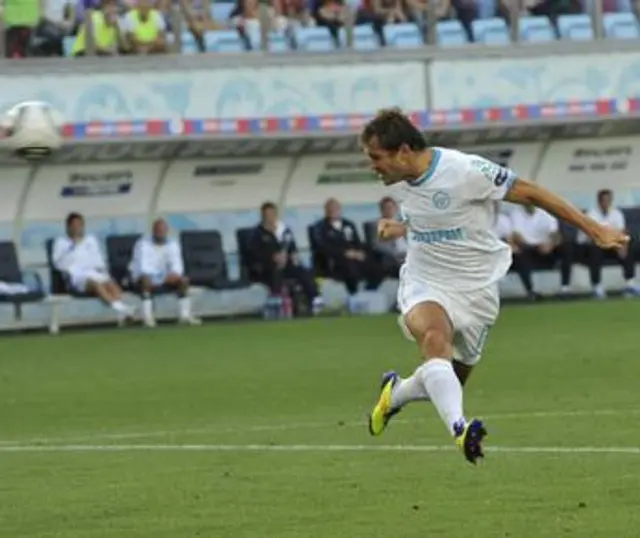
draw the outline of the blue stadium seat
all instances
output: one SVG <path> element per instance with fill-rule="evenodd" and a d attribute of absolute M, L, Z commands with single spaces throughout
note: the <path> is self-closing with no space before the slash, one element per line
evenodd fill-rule
<path fill-rule="evenodd" d="M 359 25 L 353 27 L 353 47 L 357 50 L 376 50 L 380 48 L 380 42 L 373 29 L 373 26 L 369 24 Z M 341 28 L 339 32 L 339 40 L 342 46 L 346 46 L 347 41 L 345 28 Z"/>
<path fill-rule="evenodd" d="M 486 19 L 477 19 L 472 22 L 472 34 L 475 42 L 490 45 L 505 45 L 511 42 L 508 28 L 504 19 L 497 17 Z"/>
<path fill-rule="evenodd" d="M 617 0 L 615 3 L 615 12 L 632 12 L 632 0 Z M 583 12 L 589 14 L 593 14 L 594 4 L 594 0 L 582 0 Z"/>
<path fill-rule="evenodd" d="M 75 36 L 66 36 L 63 40 L 63 47 L 64 55 L 68 57 L 72 56 L 72 51 L 75 40 Z"/>
<path fill-rule="evenodd" d="M 294 37 L 298 50 L 313 52 L 321 52 L 334 51 L 336 47 L 327 27 L 314 27 L 312 28 L 295 28 L 294 33 Z"/>
<path fill-rule="evenodd" d="M 282 33 L 273 32 L 268 35 L 268 43 L 267 43 L 269 52 L 279 53 L 284 52 L 289 52 L 291 49 L 287 36 Z M 249 34 L 249 39 L 253 49 L 260 50 L 261 46 L 261 36 L 259 32 Z"/>
<path fill-rule="evenodd" d="M 211 16 L 213 20 L 223 24 L 229 19 L 229 16 L 235 7 L 235 4 L 232 2 L 218 2 L 214 0 L 211 4 Z"/>
<path fill-rule="evenodd" d="M 576 14 L 574 15 L 560 15 L 557 20 L 558 29 L 561 39 L 576 41 L 588 41 L 594 39 L 594 33 L 591 18 L 586 14 Z"/>
<path fill-rule="evenodd" d="M 188 31 L 184 31 L 182 34 L 182 54 L 194 54 L 199 52 L 196 44 L 195 39 L 192 33 Z"/>
<path fill-rule="evenodd" d="M 640 25 L 637 19 L 633 13 L 605 13 L 603 17 L 604 33 L 607 38 L 620 39 L 636 39 L 640 38 Z"/>
<path fill-rule="evenodd" d="M 229 52 L 245 52 L 246 48 L 243 42 L 239 36 L 236 30 L 219 30 L 217 31 L 210 31 L 205 33 L 205 38 L 206 50 L 210 52 L 226 53 Z"/>
<path fill-rule="evenodd" d="M 491 18 L 496 15 L 497 7 L 497 0 L 475 0 L 476 5 L 477 9 L 477 18 L 482 19 Z"/>
<path fill-rule="evenodd" d="M 446 21 L 441 21 L 436 24 L 436 43 L 442 47 L 451 47 L 469 44 L 468 38 L 463 26 L 459 20 L 450 20 Z"/>
<path fill-rule="evenodd" d="M 385 25 L 383 30 L 387 46 L 397 48 L 418 48 L 423 46 L 424 44 L 419 27 L 415 24 L 411 23 L 403 23 L 399 24 Z"/>
<path fill-rule="evenodd" d="M 556 41 L 556 35 L 553 27 L 548 17 L 544 16 L 522 16 L 519 21 L 519 36 L 521 41 L 534 43 Z"/>

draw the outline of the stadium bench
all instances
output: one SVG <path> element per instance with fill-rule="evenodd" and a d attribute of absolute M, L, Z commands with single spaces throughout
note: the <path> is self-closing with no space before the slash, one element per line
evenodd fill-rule
<path fill-rule="evenodd" d="M 218 231 L 182 231 L 180 237 L 185 270 L 185 274 L 193 286 L 201 286 L 217 290 L 234 290 L 248 288 L 249 284 L 245 279 L 231 280 L 228 275 L 228 269 L 222 242 L 222 237 Z"/>
<path fill-rule="evenodd" d="M 136 291 L 136 283 L 132 280 L 129 269 L 129 265 L 131 261 L 135 244 L 137 240 L 141 237 L 140 234 L 129 234 L 127 235 L 111 235 L 106 238 L 106 243 L 107 263 L 109 272 L 115 282 L 119 284 L 123 291 Z"/>
<path fill-rule="evenodd" d="M 23 271 L 20 266 L 15 245 L 12 241 L 4 241 L 0 243 L 0 282 L 9 284 L 28 285 L 29 291 L 14 293 L 0 293 L 0 303 L 13 305 L 15 319 L 18 323 L 22 321 L 22 305 L 29 303 L 40 303 L 45 301 L 46 297 L 43 285 L 39 275 L 31 271 Z M 32 281 L 29 287 L 27 280 Z"/>
<path fill-rule="evenodd" d="M 552 42 L 557 40 L 555 31 L 548 17 L 544 16 L 524 16 L 519 19 L 519 36 L 521 41 L 529 43 L 533 43 Z"/>

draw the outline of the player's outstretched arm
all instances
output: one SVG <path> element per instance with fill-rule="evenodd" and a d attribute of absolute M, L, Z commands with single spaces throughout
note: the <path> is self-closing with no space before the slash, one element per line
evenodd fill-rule
<path fill-rule="evenodd" d="M 602 248 L 609 249 L 624 247 L 630 240 L 626 233 L 601 225 L 582 212 L 567 201 L 545 188 L 535 183 L 516 178 L 505 197 L 507 201 L 523 205 L 531 204 L 542 209 L 573 226 L 577 227 L 593 240 L 595 244 Z"/>
<path fill-rule="evenodd" d="M 406 236 L 406 226 L 401 222 L 391 219 L 380 219 L 378 223 L 378 229 L 377 227 L 378 237 L 382 240 L 390 240 L 395 239 Z"/>

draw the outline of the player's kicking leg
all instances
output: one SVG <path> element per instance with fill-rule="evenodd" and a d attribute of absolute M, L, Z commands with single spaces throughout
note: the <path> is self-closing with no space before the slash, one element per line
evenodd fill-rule
<path fill-rule="evenodd" d="M 453 327 L 445 311 L 438 303 L 429 301 L 420 303 L 411 309 L 404 318 L 409 331 L 418 344 L 425 361 L 408 379 L 400 379 L 396 373 L 390 372 L 384 376 L 379 400 L 371 413 L 369 427 L 372 435 L 379 435 L 383 431 L 391 417 L 398 413 L 408 402 L 420 400 L 430 400 L 469 461 L 475 463 L 478 458 L 483 457 L 482 444 L 486 431 L 481 421 L 475 419 L 468 422 L 464 417 L 462 386 L 470 373 L 471 368 L 453 361 Z"/>

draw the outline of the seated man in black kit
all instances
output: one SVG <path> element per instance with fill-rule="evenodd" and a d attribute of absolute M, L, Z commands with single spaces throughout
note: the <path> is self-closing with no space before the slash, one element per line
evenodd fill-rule
<path fill-rule="evenodd" d="M 258 278 L 275 294 L 281 294 L 284 280 L 289 279 L 297 281 L 303 290 L 311 311 L 316 315 L 322 308 L 322 298 L 319 293 L 312 271 L 301 264 L 295 239 L 291 229 L 279 220 L 277 205 L 268 201 L 261 206 L 261 222 L 256 228 L 249 247 L 252 267 L 256 270 Z"/>
<path fill-rule="evenodd" d="M 622 266 L 624 278 L 626 282 L 625 295 L 630 296 L 640 296 L 640 289 L 635 282 L 635 261 L 631 251 L 632 246 L 628 245 L 619 250 L 603 250 L 592 243 L 583 233 L 579 233 L 577 238 L 579 245 L 579 259 L 588 266 L 593 293 L 596 298 L 606 298 L 606 292 L 601 283 L 602 264 L 606 260 L 615 260 Z M 613 192 L 607 188 L 597 192 L 597 206 L 589 211 L 588 215 L 599 223 L 607 225 L 622 231 L 626 229 L 626 224 L 624 214 L 618 208 L 613 205 Z"/>
<path fill-rule="evenodd" d="M 335 198 L 329 198 L 325 204 L 325 218 L 318 223 L 318 247 L 327 260 L 329 268 L 329 277 L 344 282 L 350 295 L 354 295 L 358 290 L 358 285 L 361 280 L 366 280 L 368 289 L 376 289 L 382 279 L 381 272 L 370 255 L 364 248 L 354 223 L 342 217 L 340 204 Z"/>
<path fill-rule="evenodd" d="M 533 269 L 552 269 L 560 263 L 562 292 L 566 293 L 569 288 L 570 272 L 570 261 L 566 255 L 561 239 L 558 222 L 554 217 L 542 210 L 533 206 L 517 206 L 510 212 L 511 222 L 511 236 L 507 239 L 513 250 L 513 260 L 514 268 L 518 273 L 530 299 L 534 300 L 540 297 L 534 289 L 531 277 Z"/>
<path fill-rule="evenodd" d="M 382 268 L 385 276 L 396 279 L 399 277 L 399 273 L 400 267 L 405 259 L 407 251 L 407 243 L 405 238 L 401 237 L 397 239 L 383 240 L 378 237 L 373 248 L 376 253 L 380 256 Z M 386 219 L 397 220 L 398 214 L 398 208 L 397 204 L 393 198 L 387 196 L 381 199 L 379 203 L 380 214 L 381 218 Z"/>

